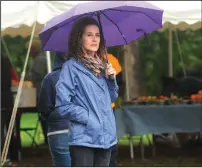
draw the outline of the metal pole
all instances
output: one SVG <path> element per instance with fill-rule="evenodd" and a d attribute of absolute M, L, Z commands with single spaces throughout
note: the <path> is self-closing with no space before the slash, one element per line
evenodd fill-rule
<path fill-rule="evenodd" d="M 168 64 L 169 76 L 172 77 L 173 75 L 173 54 L 172 41 L 173 41 L 172 38 L 172 29 L 170 24 L 169 26 L 169 31 L 168 42 L 169 40 L 168 45 L 168 50 L 169 48 L 168 54 L 169 58 L 168 56 Z"/>
<path fill-rule="evenodd" d="M 104 43 L 105 51 L 107 62 L 108 64 L 108 59 L 107 52 L 106 45 L 104 37 L 104 35 L 103 31 L 100 17 L 100 13 L 98 12 L 96 12 L 96 13 L 100 27 L 100 29 L 101 33 L 100 31 L 101 37 L 103 37 Z"/>
<path fill-rule="evenodd" d="M 46 51 L 46 55 L 47 65 L 47 72 L 50 73 L 52 69 L 51 66 L 51 60 L 50 55 L 50 51 Z"/>
<path fill-rule="evenodd" d="M 128 46 L 125 45 L 123 46 L 124 50 L 124 67 L 125 71 L 124 69 L 125 74 L 125 78 L 126 84 L 125 88 L 126 90 L 126 101 L 129 101 L 130 99 L 129 84 L 128 69 L 128 59 L 127 61 L 128 58 L 127 53 L 128 55 L 128 51 L 126 47 Z"/>

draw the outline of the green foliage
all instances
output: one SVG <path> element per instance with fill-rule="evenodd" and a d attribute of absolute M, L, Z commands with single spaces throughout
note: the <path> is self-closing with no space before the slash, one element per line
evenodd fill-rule
<path fill-rule="evenodd" d="M 17 36 L 14 38 L 8 35 L 3 37 L 5 38 L 4 39 L 6 43 L 6 45 L 11 55 L 11 60 L 13 64 L 18 75 L 20 76 L 23 69 L 24 64 L 27 52 L 26 46 L 25 45 L 29 40 L 29 38 L 24 38 L 21 36 Z M 4 52 L 4 50 L 1 51 Z M 29 61 L 30 63 L 30 58 Z"/>
<path fill-rule="evenodd" d="M 161 94 L 161 76 L 168 76 L 168 29 L 163 32 L 155 32 L 148 36 L 149 39 L 152 46 L 148 47 L 144 37 L 138 40 L 139 44 L 139 49 L 141 62 L 143 71 L 142 73 L 144 76 L 146 83 L 146 87 L 147 95 L 157 95 Z M 202 36 L 202 29 L 194 31 L 190 30 L 182 31 L 177 31 L 177 33 L 179 40 L 183 58 L 186 68 L 191 67 L 202 66 L 202 56 L 201 52 Z M 28 37 L 24 38 L 20 36 L 12 37 L 8 36 L 4 36 L 7 46 L 10 52 L 12 57 L 12 61 L 19 76 L 21 74 L 25 60 L 26 55 L 27 51 L 25 44 L 31 39 Z M 174 76 L 177 72 L 182 70 L 182 64 L 176 38 L 173 31 L 173 68 Z M 109 47 L 108 52 L 114 55 L 119 59 L 121 64 L 123 65 L 123 51 L 121 47 Z M 52 56 L 56 53 L 51 53 L 52 62 L 54 57 Z M 29 63 L 27 68 L 29 70 Z M 30 58 L 29 61 L 30 64 Z"/>
<path fill-rule="evenodd" d="M 163 32 L 155 32 L 148 36 L 151 44 L 151 48 L 146 45 L 146 41 L 142 37 L 139 41 L 140 51 L 140 55 L 144 77 L 146 82 L 147 95 L 161 95 L 161 76 L 168 76 L 168 29 Z M 195 67 L 197 66 L 202 67 L 202 59 L 201 50 L 202 38 L 201 33 L 202 29 L 194 31 L 190 30 L 182 31 L 177 30 L 177 35 L 178 37 L 183 59 L 184 60 L 185 68 Z M 173 69 L 174 77 L 177 72 L 182 71 L 183 64 L 182 63 L 176 37 L 173 31 Z"/>
<path fill-rule="evenodd" d="M 25 38 L 24 38 L 21 36 L 12 37 L 8 35 L 4 36 L 4 38 L 6 45 L 11 55 L 11 59 L 12 63 L 13 64 L 18 75 L 19 76 L 20 76 L 24 67 L 24 65 L 26 57 L 27 51 L 26 44 L 29 43 L 30 39 L 30 36 L 28 36 Z M 32 58 L 29 55 L 28 65 L 26 71 L 27 73 L 30 67 Z M 55 53 L 55 52 L 51 52 L 51 61 L 53 64 Z M 2 46 L 2 52 L 5 52 L 3 45 Z"/>

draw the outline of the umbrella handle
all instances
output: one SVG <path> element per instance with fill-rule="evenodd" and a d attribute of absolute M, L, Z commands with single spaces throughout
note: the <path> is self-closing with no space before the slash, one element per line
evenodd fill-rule
<path fill-rule="evenodd" d="M 109 79 L 112 80 L 114 80 L 115 79 L 113 75 L 111 75 L 113 74 L 109 75 Z M 108 63 L 108 60 L 105 64 L 105 71 Z"/>
<path fill-rule="evenodd" d="M 115 79 L 113 75 L 109 75 L 109 79 L 112 80 L 114 80 Z"/>

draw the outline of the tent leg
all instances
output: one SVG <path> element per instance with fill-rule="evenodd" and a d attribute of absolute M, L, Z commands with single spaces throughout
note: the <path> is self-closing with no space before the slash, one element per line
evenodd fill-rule
<path fill-rule="evenodd" d="M 130 153 L 132 161 L 134 158 L 134 153 L 133 148 L 134 150 L 133 146 L 133 142 L 132 135 L 130 135 L 130 141 L 129 139 L 130 143 Z"/>
<path fill-rule="evenodd" d="M 50 73 L 51 71 L 51 62 L 50 55 L 50 51 L 46 51 L 46 55 L 47 63 L 47 72 Z"/>

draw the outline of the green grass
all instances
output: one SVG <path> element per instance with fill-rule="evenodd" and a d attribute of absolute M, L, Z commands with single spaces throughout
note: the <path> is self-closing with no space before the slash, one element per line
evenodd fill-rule
<path fill-rule="evenodd" d="M 144 135 L 143 138 L 143 143 L 145 146 L 150 145 L 148 144 L 153 142 L 152 134 L 148 134 L 150 135 Z M 119 140 L 118 144 L 121 145 L 129 145 L 129 135 L 125 134 L 127 135 L 124 135 L 124 137 L 120 139 Z M 133 136 L 132 139 L 134 147 L 135 146 L 139 144 L 140 142 L 140 136 Z"/>
<path fill-rule="evenodd" d="M 36 127 L 36 122 L 37 124 L 38 117 L 37 113 L 25 113 L 27 114 L 23 114 L 21 118 L 21 122 L 20 127 L 23 128 L 32 127 Z M 21 131 L 20 134 L 22 141 L 22 145 L 23 147 L 27 147 L 31 146 L 32 141 L 30 137 L 23 131 Z M 41 144 L 43 144 L 44 140 L 44 136 L 42 131 L 41 124 L 40 124 L 37 130 L 37 133 L 35 139 L 36 143 L 40 145 Z M 123 138 L 119 139 L 118 145 L 129 145 L 129 135 L 125 135 Z M 148 145 L 149 143 L 149 138 L 151 143 L 152 141 L 152 135 L 144 135 L 143 137 L 143 141 L 144 145 Z M 140 136 L 133 136 L 133 143 L 134 145 L 138 145 L 140 141 Z M 33 136 L 34 132 L 35 131 L 29 131 Z"/>

